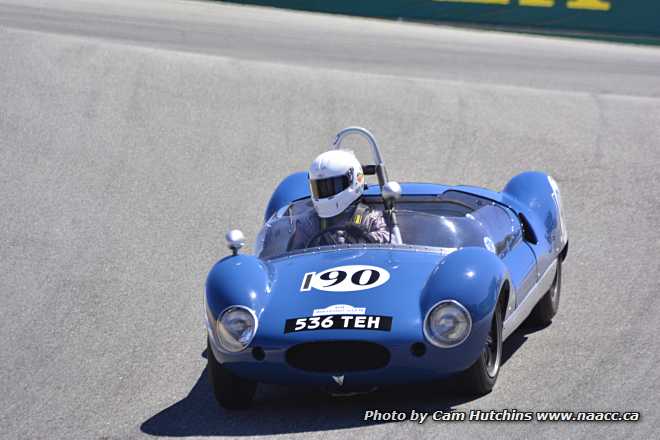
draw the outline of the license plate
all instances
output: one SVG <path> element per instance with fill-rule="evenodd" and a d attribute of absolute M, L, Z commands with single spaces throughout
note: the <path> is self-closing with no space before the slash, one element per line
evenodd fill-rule
<path fill-rule="evenodd" d="M 392 317 L 385 316 L 365 315 L 328 315 L 326 316 L 306 317 L 289 319 L 285 321 L 285 326 L 284 333 L 298 332 L 303 331 L 330 330 L 339 330 L 343 329 L 358 330 L 368 330 L 391 331 Z"/>

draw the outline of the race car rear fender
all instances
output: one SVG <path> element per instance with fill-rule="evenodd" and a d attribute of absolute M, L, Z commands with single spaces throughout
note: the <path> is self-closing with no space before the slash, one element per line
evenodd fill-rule
<path fill-rule="evenodd" d="M 564 257 L 568 242 L 568 235 L 562 205 L 561 195 L 556 181 L 550 176 L 544 173 L 535 171 L 522 173 L 515 176 L 507 183 L 502 192 L 497 192 L 482 188 L 465 186 L 452 187 L 451 191 L 458 191 L 479 196 L 493 201 L 508 207 L 518 216 L 524 231 L 523 236 L 534 252 L 537 259 L 537 278 L 541 276 L 559 254 Z"/>
<path fill-rule="evenodd" d="M 268 221 L 273 214 L 283 207 L 296 200 L 310 196 L 307 172 L 297 172 L 290 175 L 280 182 L 280 183 L 273 193 L 265 211 L 264 222 Z"/>
<path fill-rule="evenodd" d="M 549 175 L 539 172 L 526 172 L 513 177 L 507 184 L 502 193 L 503 202 L 507 203 L 519 216 L 523 225 L 532 228 L 536 240 L 529 243 L 536 255 L 539 278 L 547 270 L 560 253 L 566 248 L 568 241 L 568 235 L 564 217 L 560 192 L 556 181 Z"/>

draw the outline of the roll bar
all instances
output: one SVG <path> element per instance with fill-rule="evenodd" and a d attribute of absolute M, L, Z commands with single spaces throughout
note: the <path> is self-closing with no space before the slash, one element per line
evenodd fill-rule
<path fill-rule="evenodd" d="M 348 135 L 355 134 L 360 135 L 367 140 L 371 147 L 375 165 L 363 165 L 364 174 L 372 174 L 375 167 L 375 174 L 377 175 L 384 202 L 387 222 L 390 229 L 390 239 L 393 244 L 403 244 L 396 214 L 395 204 L 401 195 L 401 188 L 399 184 L 395 182 L 389 182 L 387 172 L 380 150 L 373 134 L 368 130 L 361 127 L 354 126 L 345 128 L 338 133 L 332 145 L 337 149 L 341 149 L 341 143 Z"/>
<path fill-rule="evenodd" d="M 375 169 L 378 179 L 380 188 L 382 189 L 388 181 L 387 171 L 379 148 L 374 136 L 370 131 L 364 128 L 355 126 L 345 128 L 339 132 L 338 132 L 332 145 L 333 145 L 335 149 L 341 149 L 341 143 L 348 135 L 355 134 L 359 135 L 366 139 L 372 148 L 372 153 L 375 164 Z"/>

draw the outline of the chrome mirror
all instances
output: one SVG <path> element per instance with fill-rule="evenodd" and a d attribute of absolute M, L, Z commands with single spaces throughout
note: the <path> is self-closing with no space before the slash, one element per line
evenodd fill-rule
<path fill-rule="evenodd" d="M 394 181 L 389 181 L 383 186 L 382 191 L 382 196 L 384 201 L 387 206 L 392 207 L 396 201 L 400 199 L 402 192 L 401 186 L 398 182 Z"/>
<path fill-rule="evenodd" d="M 228 232 L 225 237 L 227 242 L 228 247 L 231 249 L 233 255 L 238 255 L 238 250 L 245 245 L 245 237 L 242 231 L 237 229 L 233 229 Z"/>

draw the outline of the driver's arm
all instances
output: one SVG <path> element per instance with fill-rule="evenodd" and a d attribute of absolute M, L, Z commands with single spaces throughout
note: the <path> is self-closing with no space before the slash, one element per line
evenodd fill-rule
<path fill-rule="evenodd" d="M 385 220 L 384 214 L 380 211 L 374 210 L 367 215 L 363 224 L 366 228 L 368 234 L 375 243 L 390 243 L 390 235 L 389 228 Z"/>

